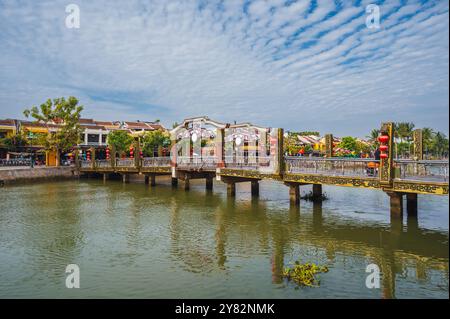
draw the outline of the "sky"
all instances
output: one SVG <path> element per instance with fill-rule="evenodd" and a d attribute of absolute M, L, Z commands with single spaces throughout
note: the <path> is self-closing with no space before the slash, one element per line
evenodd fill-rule
<path fill-rule="evenodd" d="M 269 0 L 91 1 L 52 1 L 0 0 L 0 118 L 23 118 L 22 109 L 43 103 L 48 98 L 76 96 L 84 106 L 83 117 L 105 120 L 160 120 L 167 127 L 186 118 L 205 115 L 220 122 L 251 122 L 258 125 L 296 131 L 311 130 L 339 135 L 365 136 L 384 121 L 413 121 L 417 127 L 430 127 L 448 134 L 449 120 L 449 1 L 398 1 Z M 76 4 L 80 11 L 80 28 L 67 28 L 67 4 Z M 372 3 L 378 5 L 380 14 L 379 28 L 368 28 L 366 6 Z"/>

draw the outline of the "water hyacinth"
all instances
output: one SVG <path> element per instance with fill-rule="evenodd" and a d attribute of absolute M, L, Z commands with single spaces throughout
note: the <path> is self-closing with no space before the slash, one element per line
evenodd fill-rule
<path fill-rule="evenodd" d="M 318 273 L 324 273 L 328 272 L 328 268 L 325 266 L 319 266 L 313 263 L 306 263 L 301 265 L 299 261 L 295 261 L 293 268 L 287 267 L 283 270 L 283 277 L 290 281 L 292 280 L 294 282 L 299 286 L 318 287 L 320 283 L 319 279 L 314 276 Z"/>

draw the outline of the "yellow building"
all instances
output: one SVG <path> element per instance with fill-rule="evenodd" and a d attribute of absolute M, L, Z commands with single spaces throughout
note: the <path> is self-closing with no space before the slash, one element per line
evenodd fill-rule
<path fill-rule="evenodd" d="M 3 138 L 10 137 L 16 134 L 17 130 L 16 121 L 12 119 L 6 119 L 4 120 L 0 120 L 0 140 Z M 3 148 L 0 141 L 0 159 L 7 159 L 9 158 L 8 151 L 4 146 Z"/>
<path fill-rule="evenodd" d="M 3 138 L 12 136 L 16 134 L 17 130 L 16 121 L 12 119 L 7 119 L 5 120 L 0 120 L 0 139 Z"/>

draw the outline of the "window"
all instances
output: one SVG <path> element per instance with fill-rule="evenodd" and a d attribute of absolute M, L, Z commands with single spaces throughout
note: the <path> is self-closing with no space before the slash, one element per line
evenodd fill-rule
<path fill-rule="evenodd" d="M 0 139 L 3 138 L 5 138 L 7 133 L 5 132 L 0 132 Z"/>
<path fill-rule="evenodd" d="M 88 134 L 88 143 L 99 143 L 99 134 Z"/>
<path fill-rule="evenodd" d="M 102 143 L 105 144 L 106 143 L 107 135 L 102 135 Z"/>

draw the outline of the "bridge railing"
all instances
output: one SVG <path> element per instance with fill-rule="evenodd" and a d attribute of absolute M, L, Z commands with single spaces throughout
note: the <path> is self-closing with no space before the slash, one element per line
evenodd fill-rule
<path fill-rule="evenodd" d="M 163 167 L 170 166 L 171 162 L 171 161 L 170 157 L 146 157 L 142 159 L 142 167 Z"/>
<path fill-rule="evenodd" d="M 215 170 L 217 166 L 217 158 L 214 156 L 209 156 L 205 157 L 195 156 L 191 157 L 187 156 L 178 156 L 176 159 L 177 163 L 177 167 L 181 169 L 200 169 L 204 170 L 206 169 L 211 170 Z"/>
<path fill-rule="evenodd" d="M 95 164 L 97 168 L 110 168 L 111 166 L 111 162 L 112 161 L 104 159 L 106 160 L 96 160 L 96 163 Z"/>
<path fill-rule="evenodd" d="M 91 168 L 92 166 L 92 161 L 90 160 L 80 160 L 80 168 Z"/>
<path fill-rule="evenodd" d="M 130 158 L 127 158 L 123 159 L 116 159 L 116 167 L 135 167 L 135 159 Z"/>
<path fill-rule="evenodd" d="M 263 167 L 269 167 L 271 159 L 269 156 L 251 156 L 247 157 L 243 156 L 225 156 L 225 167 L 230 168 L 240 169 L 257 170 Z"/>
<path fill-rule="evenodd" d="M 394 166 L 400 170 L 396 172 L 396 179 L 407 180 L 425 181 L 438 182 L 448 182 L 449 174 L 449 162 L 444 160 L 421 160 L 417 161 L 408 159 L 399 159 L 394 161 Z"/>
<path fill-rule="evenodd" d="M 0 159 L 0 166 L 30 166 L 31 164 L 31 160 L 29 159 L 10 159 L 8 160 L 4 159 Z"/>
<path fill-rule="evenodd" d="M 296 174 L 294 173 L 305 174 L 313 174 L 333 176 L 364 177 L 364 178 L 371 177 L 378 177 L 378 169 L 379 161 L 374 159 L 352 158 L 328 158 L 306 157 L 285 157 L 286 168 L 286 172 Z"/>

